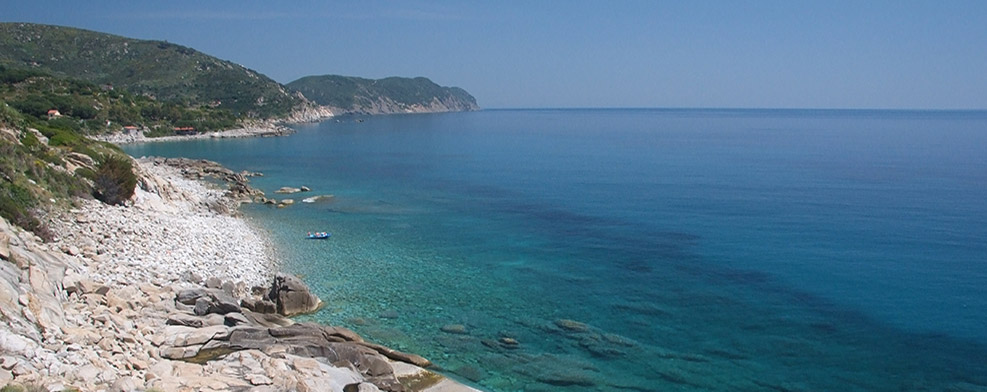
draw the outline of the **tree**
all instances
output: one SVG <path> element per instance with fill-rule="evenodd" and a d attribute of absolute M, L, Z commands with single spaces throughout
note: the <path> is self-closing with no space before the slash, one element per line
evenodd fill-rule
<path fill-rule="evenodd" d="M 111 156 L 101 163 L 96 173 L 93 188 L 94 197 L 107 204 L 114 205 L 121 205 L 127 200 L 131 198 L 134 194 L 137 181 L 137 177 L 133 172 L 133 168 L 129 159 L 124 157 Z"/>

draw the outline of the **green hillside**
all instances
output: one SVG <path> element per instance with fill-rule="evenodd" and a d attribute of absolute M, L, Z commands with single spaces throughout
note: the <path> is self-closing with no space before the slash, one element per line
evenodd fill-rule
<path fill-rule="evenodd" d="M 212 57 L 187 47 L 160 41 L 139 40 L 74 28 L 24 23 L 0 23 L 0 64 L 13 68 L 27 68 L 46 71 L 58 76 L 66 76 L 116 88 L 123 88 L 136 95 L 145 95 L 159 101 L 170 102 L 186 106 L 209 106 L 228 110 L 239 117 L 270 118 L 284 115 L 301 102 L 278 83 L 263 75 L 239 65 Z"/>
<path fill-rule="evenodd" d="M 121 130 L 125 125 L 145 130 L 147 136 L 172 135 L 174 127 L 191 127 L 203 132 L 215 131 L 232 128 L 237 125 L 237 119 L 230 111 L 207 106 L 191 107 L 171 102 L 164 102 L 143 96 L 136 96 L 121 89 L 107 89 L 87 81 L 55 76 L 45 71 L 32 69 L 11 69 L 0 64 L 0 101 L 24 115 L 24 118 L 41 127 L 53 124 L 61 124 L 80 134 L 97 135 Z M 48 115 L 51 110 L 59 111 L 57 116 Z"/>
<path fill-rule="evenodd" d="M 461 88 L 441 86 L 424 77 L 411 78 L 391 77 L 377 80 L 335 75 L 306 76 L 285 85 L 290 89 L 301 93 L 308 99 L 320 105 L 338 109 L 343 112 L 376 114 L 385 113 L 432 111 L 465 111 L 478 109 L 475 98 Z"/>

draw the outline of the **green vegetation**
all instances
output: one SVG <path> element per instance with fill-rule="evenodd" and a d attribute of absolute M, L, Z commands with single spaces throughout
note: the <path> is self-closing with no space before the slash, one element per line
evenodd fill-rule
<path fill-rule="evenodd" d="M 306 76 L 287 84 L 286 87 L 302 93 L 305 97 L 320 105 L 341 109 L 345 111 L 361 111 L 379 104 L 383 101 L 390 101 L 401 107 L 409 107 L 415 105 L 427 106 L 438 100 L 446 106 L 456 110 L 477 110 L 475 98 L 461 88 L 440 86 L 425 77 L 411 78 L 392 77 L 376 80 L 335 75 Z"/>
<path fill-rule="evenodd" d="M 117 157 L 112 156 L 100 163 L 98 171 L 95 174 L 93 189 L 94 196 L 104 203 L 113 205 L 122 204 L 127 200 L 133 196 L 137 181 L 129 158 Z"/>
<path fill-rule="evenodd" d="M 261 74 L 236 64 L 209 56 L 190 48 L 165 42 L 132 39 L 113 35 L 66 27 L 21 23 L 0 23 L 0 65 L 18 69 L 29 69 L 25 73 L 40 71 L 57 76 L 83 80 L 117 90 L 124 89 L 137 96 L 182 107 L 207 107 L 226 110 L 238 118 L 275 118 L 288 113 L 302 101 L 289 93 L 278 83 Z M 83 116 L 89 113 L 79 112 L 75 116 Z"/>
<path fill-rule="evenodd" d="M 51 239 L 52 235 L 42 221 L 37 218 L 37 211 L 54 203 L 64 203 L 76 197 L 87 197 L 97 194 L 113 204 L 132 196 L 137 181 L 129 164 L 129 158 L 117 147 L 107 143 L 97 142 L 87 138 L 81 132 L 86 129 L 87 120 L 66 116 L 48 119 L 20 112 L 16 107 L 4 101 L 5 95 L 0 101 L 0 215 L 12 223 L 35 233 L 45 240 Z M 11 94 L 10 85 L 0 85 L 4 94 L 22 98 L 36 96 Z M 39 78 L 45 79 L 49 76 L 34 75 L 21 79 L 21 83 Z M 101 184 L 100 188 L 94 188 L 94 184 Z"/>
<path fill-rule="evenodd" d="M 200 131 L 207 132 L 236 127 L 237 119 L 230 111 L 207 106 L 189 107 L 170 102 L 160 102 L 145 96 L 134 96 L 126 91 L 101 87 L 86 81 L 55 76 L 45 71 L 10 68 L 0 65 L 0 99 L 4 100 L 13 108 L 27 116 L 31 125 L 43 131 L 49 127 L 61 128 L 88 135 L 94 135 L 120 130 L 126 125 L 148 130 L 148 136 L 174 135 L 174 127 L 193 127 Z M 58 116 L 49 115 L 49 110 L 58 110 Z"/>

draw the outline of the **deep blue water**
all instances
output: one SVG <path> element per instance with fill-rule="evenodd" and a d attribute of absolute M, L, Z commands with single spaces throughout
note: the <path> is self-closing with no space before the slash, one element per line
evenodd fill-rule
<path fill-rule="evenodd" d="M 133 155 L 185 156 L 215 160 L 231 168 L 266 173 L 252 182 L 272 196 L 278 187 L 308 185 L 313 192 L 289 197 L 333 194 L 331 201 L 279 209 L 256 205 L 244 209 L 271 231 L 288 271 L 300 274 L 329 305 L 308 319 L 350 327 L 370 339 L 431 358 L 446 374 L 489 390 L 725 390 L 987 390 L 987 112 L 737 110 L 508 110 L 467 113 L 349 118 L 298 127 L 298 134 L 280 138 L 158 143 L 125 147 Z M 330 241 L 306 241 L 305 232 L 332 231 Z M 442 332 L 442 326 L 463 325 L 466 334 Z"/>

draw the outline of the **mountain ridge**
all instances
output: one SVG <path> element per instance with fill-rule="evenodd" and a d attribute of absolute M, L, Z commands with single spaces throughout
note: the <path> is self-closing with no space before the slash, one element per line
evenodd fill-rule
<path fill-rule="evenodd" d="M 301 103 L 300 99 L 286 90 L 282 85 L 262 74 L 238 64 L 217 58 L 188 47 L 163 41 L 143 40 L 70 27 L 25 23 L 0 23 L 0 63 L 7 66 L 45 70 L 59 76 L 82 79 L 111 88 L 124 88 L 137 95 L 144 95 L 165 101 L 182 102 L 190 106 L 204 105 L 229 110 L 239 117 L 254 118 L 272 118 L 285 115 Z"/>

